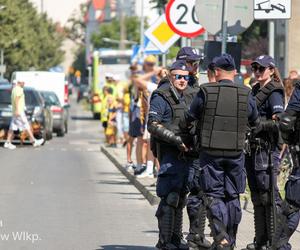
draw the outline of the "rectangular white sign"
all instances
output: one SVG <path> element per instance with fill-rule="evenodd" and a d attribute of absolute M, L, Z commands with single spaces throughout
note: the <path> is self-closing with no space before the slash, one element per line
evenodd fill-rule
<path fill-rule="evenodd" d="M 254 18 L 257 19 L 290 19 L 291 17 L 291 0 L 254 0 Z"/>

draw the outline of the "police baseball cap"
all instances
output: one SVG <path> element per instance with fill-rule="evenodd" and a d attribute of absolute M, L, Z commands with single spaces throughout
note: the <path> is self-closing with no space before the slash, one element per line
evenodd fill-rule
<path fill-rule="evenodd" d="M 258 64 L 266 68 L 268 67 L 272 67 L 272 68 L 276 67 L 275 61 L 271 56 L 267 55 L 262 55 L 258 57 L 251 63 L 251 65 L 256 64 Z"/>
<path fill-rule="evenodd" d="M 214 57 L 211 64 L 210 63 L 210 67 L 223 69 L 223 70 L 228 71 L 232 71 L 236 69 L 236 67 L 235 62 L 233 58 L 230 54 L 224 53 L 220 56 Z"/>
<path fill-rule="evenodd" d="M 171 71 L 176 70 L 190 71 L 191 70 L 190 68 L 186 66 L 186 62 L 183 60 L 178 60 L 174 62 L 171 66 L 169 70 Z"/>
<path fill-rule="evenodd" d="M 186 60 L 195 61 L 199 61 L 204 58 L 200 55 L 200 54 L 199 50 L 191 47 L 182 47 L 177 54 L 176 59 L 177 60 Z"/>

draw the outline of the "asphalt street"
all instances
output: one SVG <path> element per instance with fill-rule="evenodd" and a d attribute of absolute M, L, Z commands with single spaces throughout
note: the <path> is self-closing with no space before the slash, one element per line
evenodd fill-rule
<path fill-rule="evenodd" d="M 112 164 L 100 151 L 100 122 L 92 120 L 90 112 L 83 112 L 81 108 L 73 104 L 69 125 L 69 133 L 63 138 L 56 137 L 42 147 L 34 149 L 31 145 L 19 146 L 14 152 L 0 147 L 0 165 L 1 169 L 0 182 L 0 249 L 13 250 L 85 250 L 102 249 L 106 250 L 121 249 L 143 250 L 152 249 L 157 239 L 156 219 L 154 219 L 155 209 L 144 198 Z"/>

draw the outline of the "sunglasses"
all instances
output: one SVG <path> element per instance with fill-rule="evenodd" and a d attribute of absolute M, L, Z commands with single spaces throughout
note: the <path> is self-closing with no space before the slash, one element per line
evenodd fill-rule
<path fill-rule="evenodd" d="M 255 72 L 259 71 L 259 73 L 263 73 L 267 68 L 262 66 L 252 66 L 251 70 L 253 71 L 251 72 Z"/>
<path fill-rule="evenodd" d="M 174 74 L 176 75 L 172 75 L 174 76 L 176 80 L 181 80 L 179 79 L 185 78 L 183 79 L 187 81 L 191 78 L 190 77 L 189 75 L 184 75 Z"/>

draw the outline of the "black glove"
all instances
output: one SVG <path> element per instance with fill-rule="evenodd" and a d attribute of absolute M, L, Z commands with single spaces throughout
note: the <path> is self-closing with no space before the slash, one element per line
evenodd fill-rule
<path fill-rule="evenodd" d="M 279 125 L 279 130 L 280 128 L 282 138 L 286 144 L 291 144 L 294 139 L 295 141 L 295 138 L 293 138 L 294 130 L 295 132 L 296 117 L 292 116 L 285 112 L 280 114 L 276 117 L 278 117 Z"/>

